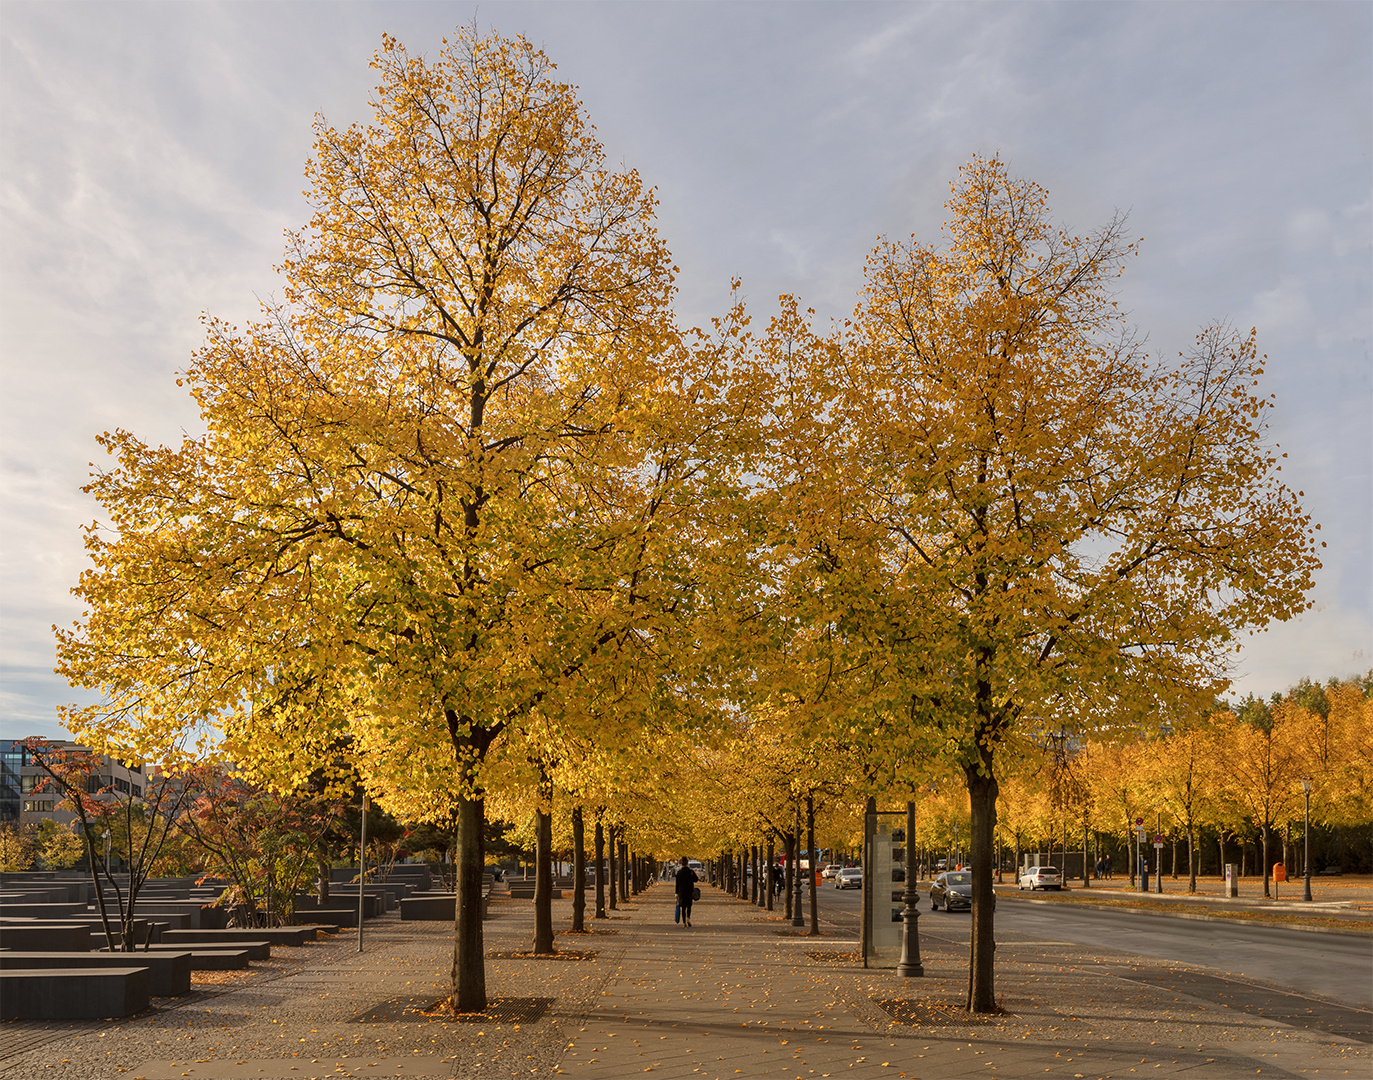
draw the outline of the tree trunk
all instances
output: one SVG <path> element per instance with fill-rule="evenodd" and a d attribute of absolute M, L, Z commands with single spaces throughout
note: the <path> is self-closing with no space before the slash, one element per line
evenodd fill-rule
<path fill-rule="evenodd" d="M 1089 887 L 1091 878 L 1091 867 L 1089 863 L 1089 829 L 1087 819 L 1084 815 L 1082 840 L 1083 838 L 1083 881 L 1084 887 Z M 998 843 L 998 870 L 1000 853 Z M 998 882 L 1001 877 L 998 873 Z"/>
<path fill-rule="evenodd" d="M 572 857 L 574 882 L 573 893 L 573 913 L 572 932 L 580 933 L 585 931 L 584 915 L 586 906 L 585 889 L 585 863 L 583 807 L 577 806 L 572 813 L 573 849 Z"/>
<path fill-rule="evenodd" d="M 775 846 L 773 840 L 770 836 L 767 847 L 767 869 L 765 877 L 766 889 L 766 909 L 770 911 L 774 910 L 773 868 L 775 864 Z"/>
<path fill-rule="evenodd" d="M 992 770 L 992 749 L 979 739 L 979 763 L 965 767 L 971 810 L 970 860 L 972 882 L 971 947 L 967 1008 L 973 1013 L 991 1013 L 996 1011 L 994 972 L 994 893 L 992 877 L 991 854 L 996 818 L 997 781 Z"/>
<path fill-rule="evenodd" d="M 536 877 L 534 901 L 535 913 L 535 926 L 533 950 L 535 954 L 551 954 L 555 952 L 551 910 L 552 896 L 551 808 L 552 790 L 551 781 L 545 776 L 539 786 L 539 804 L 536 810 Z"/>
<path fill-rule="evenodd" d="M 1270 867 L 1269 858 L 1270 830 L 1268 822 L 1264 822 L 1260 829 L 1261 848 L 1260 857 L 1262 864 L 1263 894 L 1266 899 L 1271 896 L 1270 885 Z"/>
<path fill-rule="evenodd" d="M 810 854 L 810 864 L 807 872 L 808 878 L 810 917 L 810 936 L 820 935 L 818 924 L 818 890 L 816 886 L 816 876 L 815 855 L 814 806 L 813 797 L 808 795 L 806 800 L 807 810 L 807 841 Z M 909 845 L 910 838 L 906 838 Z"/>
<path fill-rule="evenodd" d="M 627 843 L 621 838 L 618 842 L 619 862 L 618 867 L 620 886 L 620 897 L 627 902 L 629 898 L 628 885 L 628 850 Z"/>
<path fill-rule="evenodd" d="M 609 882 L 608 908 L 612 911 L 617 910 L 618 887 L 617 876 L 617 832 L 614 826 L 608 826 L 607 831 L 607 871 Z"/>
<path fill-rule="evenodd" d="M 470 798 L 460 795 L 458 799 L 455 922 L 452 976 L 452 1005 L 456 1013 L 484 1012 L 487 1005 L 485 982 L 482 922 L 482 898 L 484 863 L 484 799 L 479 796 Z"/>
<path fill-rule="evenodd" d="M 794 916 L 794 904 L 795 884 L 794 877 L 796 860 L 795 856 L 797 847 L 794 836 L 790 833 L 784 833 L 783 837 L 786 860 L 786 866 L 784 875 L 786 899 L 785 914 L 789 922 Z"/>
<path fill-rule="evenodd" d="M 602 822 L 598 816 L 595 825 L 594 833 L 595 881 L 595 897 L 596 901 L 595 918 L 600 919 L 608 918 L 606 903 L 606 877 L 605 856 L 606 850 L 604 829 Z"/>
<path fill-rule="evenodd" d="M 1136 856 L 1134 836 L 1134 826 L 1130 822 L 1127 813 L 1126 846 L 1126 858 L 1129 865 L 1129 877 L 1131 891 L 1136 887 Z"/>
<path fill-rule="evenodd" d="M 316 903 L 321 908 L 326 908 L 330 900 L 331 870 L 324 842 L 321 840 L 316 849 L 316 867 L 317 871 L 316 888 Z"/>
<path fill-rule="evenodd" d="M 1197 890 L 1198 863 L 1196 847 L 1195 824 L 1189 820 L 1188 825 L 1188 854 L 1189 876 L 1189 894 L 1195 894 Z"/>

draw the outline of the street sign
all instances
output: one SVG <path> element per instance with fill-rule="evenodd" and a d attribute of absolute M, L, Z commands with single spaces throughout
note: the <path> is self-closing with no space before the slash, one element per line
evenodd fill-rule
<path fill-rule="evenodd" d="M 1154 834 L 1153 841 L 1156 846 L 1160 846 L 1164 843 L 1164 838 L 1162 834 Z"/>
<path fill-rule="evenodd" d="M 1161 850 L 1164 846 L 1163 842 L 1157 840 L 1153 843 L 1153 847 L 1157 850 Z"/>
<path fill-rule="evenodd" d="M 1136 826 L 1143 826 L 1145 820 L 1141 817 L 1137 817 L 1135 822 Z"/>

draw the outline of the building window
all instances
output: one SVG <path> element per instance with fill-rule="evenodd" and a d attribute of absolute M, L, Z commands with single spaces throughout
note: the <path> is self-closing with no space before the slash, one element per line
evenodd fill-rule
<path fill-rule="evenodd" d="M 142 792 L 140 785 L 134 784 L 132 787 L 132 795 L 137 797 L 141 796 Z"/>
<path fill-rule="evenodd" d="M 31 799 L 33 800 L 25 800 L 23 804 L 23 811 L 26 813 L 52 813 L 56 803 L 52 800 Z"/>
<path fill-rule="evenodd" d="M 114 785 L 117 791 L 128 793 L 130 786 L 128 781 L 120 778 L 114 778 Z"/>

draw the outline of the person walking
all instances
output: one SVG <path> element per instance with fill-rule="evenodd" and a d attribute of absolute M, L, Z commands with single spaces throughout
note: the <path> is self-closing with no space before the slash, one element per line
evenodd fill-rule
<path fill-rule="evenodd" d="M 677 901 L 677 916 L 685 927 L 691 927 L 691 915 L 692 905 L 695 895 L 696 884 L 699 879 L 695 872 L 688 866 L 688 857 L 682 856 L 681 864 L 675 876 L 675 889 Z"/>

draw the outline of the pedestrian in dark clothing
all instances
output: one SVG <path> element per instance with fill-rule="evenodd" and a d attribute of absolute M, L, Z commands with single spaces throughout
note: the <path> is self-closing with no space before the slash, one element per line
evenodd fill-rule
<path fill-rule="evenodd" d="M 675 876 L 675 889 L 677 901 L 677 909 L 676 916 L 686 928 L 691 926 L 691 913 L 698 877 L 688 864 L 688 858 L 684 856 L 681 860 L 681 865 Z"/>

